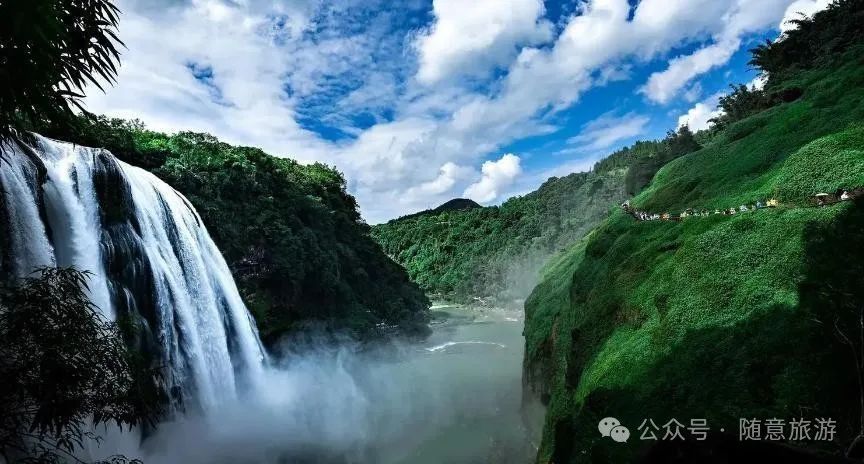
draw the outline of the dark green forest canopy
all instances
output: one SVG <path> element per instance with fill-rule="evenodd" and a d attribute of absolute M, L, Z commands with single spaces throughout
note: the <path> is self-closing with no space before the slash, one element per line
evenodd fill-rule
<path fill-rule="evenodd" d="M 99 117 L 78 119 L 73 131 L 65 127 L 45 126 L 36 128 L 41 134 L 88 146 L 104 147 L 126 162 L 146 168 L 184 194 L 197 209 L 214 240 L 226 258 L 245 301 L 255 317 L 263 337 L 269 343 L 275 342 L 279 336 L 312 325 L 327 330 L 346 330 L 358 338 L 376 338 L 388 332 L 419 336 L 427 331 L 428 300 L 420 289 L 410 281 L 402 268 L 387 257 L 370 235 L 370 228 L 361 219 L 355 198 L 346 192 L 345 179 L 337 170 L 319 163 L 304 165 L 289 159 L 271 156 L 256 148 L 232 146 L 206 134 L 186 132 L 170 135 L 147 130 L 140 122 Z"/>

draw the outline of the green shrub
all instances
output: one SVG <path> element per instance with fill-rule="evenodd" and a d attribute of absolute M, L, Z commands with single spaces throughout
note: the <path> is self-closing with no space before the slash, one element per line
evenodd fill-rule
<path fill-rule="evenodd" d="M 864 126 L 855 126 L 845 131 L 818 139 L 803 147 L 785 161 L 777 177 L 777 195 L 781 200 L 802 202 L 814 194 L 822 192 L 833 193 L 839 189 L 864 188 Z"/>

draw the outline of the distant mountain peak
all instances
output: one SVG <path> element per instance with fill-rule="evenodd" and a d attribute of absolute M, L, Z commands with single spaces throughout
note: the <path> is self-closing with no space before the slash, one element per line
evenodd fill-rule
<path fill-rule="evenodd" d="M 482 206 L 476 202 L 472 200 L 463 198 L 456 198 L 448 201 L 433 209 L 432 212 L 438 213 L 439 212 L 454 210 L 464 210 L 468 209 L 481 208 Z"/>
<path fill-rule="evenodd" d="M 434 216 L 440 214 L 451 211 L 466 211 L 472 209 L 481 208 L 483 206 L 472 200 L 463 198 L 455 198 L 444 203 L 433 209 L 429 209 L 406 215 L 390 221 L 389 222 L 399 221 L 409 219 L 430 215 Z"/>

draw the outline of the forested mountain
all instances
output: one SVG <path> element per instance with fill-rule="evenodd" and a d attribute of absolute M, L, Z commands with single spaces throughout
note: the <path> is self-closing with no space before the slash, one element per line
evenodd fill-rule
<path fill-rule="evenodd" d="M 610 207 L 624 199 L 623 171 L 616 170 L 601 174 L 578 173 L 563 177 L 550 179 L 537 190 L 522 197 L 515 197 L 498 206 L 458 210 L 438 209 L 397 219 L 373 227 L 373 234 L 387 253 L 406 268 L 412 279 L 428 292 L 463 300 L 476 296 L 492 295 L 505 298 L 525 297 L 535 283 L 534 274 L 552 252 L 581 235 L 607 214 Z"/>
<path fill-rule="evenodd" d="M 699 147 L 691 132 L 685 127 L 676 132 L 670 132 L 664 140 L 640 142 L 618 151 L 595 165 L 592 171 L 550 178 L 535 191 L 493 207 L 463 206 L 466 200 L 452 200 L 437 208 L 406 216 L 373 227 L 373 234 L 387 253 L 408 270 L 410 276 L 426 291 L 458 300 L 465 300 L 475 296 L 491 296 L 505 299 L 524 298 L 535 285 L 538 271 L 549 256 L 580 238 L 608 214 L 609 210 L 643 188 L 661 166 Z"/>
<path fill-rule="evenodd" d="M 126 162 L 146 168 L 185 195 L 197 210 L 229 264 L 245 301 L 255 317 L 264 340 L 271 343 L 281 335 L 311 324 L 327 329 L 345 329 L 362 338 L 379 336 L 388 329 L 414 336 L 426 332 L 428 300 L 401 268 L 387 257 L 369 235 L 369 228 L 360 217 L 355 199 L 346 192 L 344 177 L 333 168 L 320 164 L 302 165 L 290 159 L 273 157 L 256 148 L 231 146 L 207 134 L 185 132 L 169 135 L 147 130 L 139 122 L 101 118 L 78 118 L 73 126 L 42 126 L 34 128 L 44 135 L 87 146 L 104 147 Z"/>
<path fill-rule="evenodd" d="M 686 462 L 700 462 L 725 442 L 723 453 L 738 452 L 755 459 L 736 439 L 740 418 L 831 419 L 836 421 L 837 438 L 824 441 L 800 440 L 794 446 L 862 458 L 860 446 L 851 446 L 861 435 L 861 328 L 864 210 L 860 197 L 817 208 L 814 194 L 855 191 L 864 185 L 864 1 L 839 1 L 776 41 L 753 50 L 753 63 L 769 75 L 765 90 L 738 90 L 720 102 L 725 112 L 711 130 L 697 135 L 705 146 L 665 165 L 632 203 L 635 210 L 659 213 L 736 208 L 737 214 L 714 214 L 673 221 L 641 221 L 619 209 L 583 239 L 552 260 L 526 303 L 526 382 L 549 407 L 538 462 L 633 462 L 637 456 L 646 456 L 646 462 L 669 462 L 669 455 Z M 688 425 L 691 418 L 705 418 L 716 441 L 691 445 L 633 440 L 625 446 L 594 436 L 599 420 L 612 414 L 638 438 L 637 426 L 649 417 L 660 427 L 673 418 Z M 789 453 L 804 462 L 821 462 L 818 455 L 768 447 L 762 451 Z M 777 200 L 778 207 L 743 211 L 740 207 L 769 199 Z"/>
<path fill-rule="evenodd" d="M 436 215 L 444 212 L 453 211 L 459 211 L 477 208 L 482 208 L 482 206 L 470 199 L 459 198 L 455 198 L 444 203 L 434 208 L 403 216 L 398 219 L 402 220 L 420 216 Z"/>

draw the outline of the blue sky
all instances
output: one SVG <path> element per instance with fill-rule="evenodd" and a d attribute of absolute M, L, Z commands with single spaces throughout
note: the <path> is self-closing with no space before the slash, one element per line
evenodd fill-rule
<path fill-rule="evenodd" d="M 143 121 L 151 128 L 167 131 L 192 130 L 209 132 L 228 142 L 262 147 L 271 154 L 333 165 L 343 172 L 367 222 L 375 223 L 464 196 L 489 205 L 535 189 L 548 177 L 588 169 L 596 160 L 636 140 L 656 138 L 686 121 L 695 129 L 704 128 L 729 83 L 752 83 L 758 76 L 747 67 L 748 49 L 761 40 L 777 38 L 785 19 L 824 8 L 826 0 L 401 0 L 121 0 L 120 36 L 126 44 L 117 85 L 106 93 L 88 92 L 89 110 Z"/>

